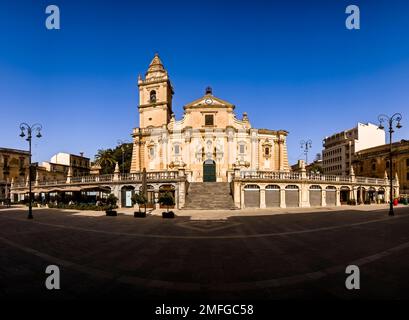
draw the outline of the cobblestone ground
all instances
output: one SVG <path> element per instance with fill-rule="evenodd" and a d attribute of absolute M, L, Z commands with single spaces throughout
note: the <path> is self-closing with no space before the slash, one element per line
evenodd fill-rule
<path fill-rule="evenodd" d="M 174 219 L 165 219 L 153 215 L 146 218 L 135 218 L 127 214 L 107 218 L 103 213 L 67 211 L 51 209 L 34 209 L 34 220 L 26 220 L 26 208 L 0 209 L 0 297 L 4 299 L 30 298 L 43 299 L 110 299 L 121 298 L 190 300 L 205 299 L 331 299 L 335 298 L 348 299 L 408 299 L 409 292 L 409 207 L 395 208 L 396 217 L 388 217 L 385 206 L 361 206 L 339 210 L 321 209 L 286 211 L 242 211 L 231 213 L 208 213 L 208 220 L 205 212 L 182 212 Z M 345 267 L 351 264 L 359 265 L 361 275 L 361 290 L 348 291 L 345 287 Z M 44 283 L 46 278 L 45 269 L 50 263 L 59 266 L 61 271 L 61 290 L 46 290 Z"/>

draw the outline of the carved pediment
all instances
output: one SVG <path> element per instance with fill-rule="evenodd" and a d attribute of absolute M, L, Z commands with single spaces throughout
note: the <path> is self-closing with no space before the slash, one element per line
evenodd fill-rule
<path fill-rule="evenodd" d="M 215 107 L 223 107 L 230 108 L 234 109 L 236 107 L 234 105 L 226 101 L 211 95 L 206 95 L 184 106 L 184 109 L 194 108 L 198 108 L 206 107 L 210 108 Z"/>

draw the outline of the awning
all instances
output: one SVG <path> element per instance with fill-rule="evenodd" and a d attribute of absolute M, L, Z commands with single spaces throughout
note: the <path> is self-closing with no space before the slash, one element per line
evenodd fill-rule
<path fill-rule="evenodd" d="M 59 188 L 52 188 L 54 189 L 50 189 L 45 192 L 47 192 L 51 193 L 52 192 L 58 192 L 65 191 L 63 189 Z"/>
<path fill-rule="evenodd" d="M 28 193 L 28 190 L 24 191 L 26 190 L 11 190 L 11 193 L 16 194 L 24 194 Z"/>
<path fill-rule="evenodd" d="M 32 192 L 35 193 L 45 193 L 49 191 L 45 189 L 44 189 L 33 189 Z"/>
<path fill-rule="evenodd" d="M 79 187 L 70 187 L 62 189 L 59 191 L 66 192 L 74 192 L 81 191 L 81 188 Z"/>
<path fill-rule="evenodd" d="M 96 191 L 109 192 L 110 194 L 111 190 L 109 187 L 95 186 L 91 186 L 89 187 L 83 187 L 82 186 L 81 191 Z"/>

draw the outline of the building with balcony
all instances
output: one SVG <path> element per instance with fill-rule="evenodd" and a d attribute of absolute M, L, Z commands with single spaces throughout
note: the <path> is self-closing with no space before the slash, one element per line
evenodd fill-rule
<path fill-rule="evenodd" d="M 390 149 L 390 144 L 385 144 L 378 146 L 358 151 L 356 154 L 353 165 L 354 165 L 355 174 L 367 176 L 367 177 L 382 178 L 389 174 L 390 170 L 390 159 L 389 155 Z M 400 191 L 403 194 L 409 194 L 409 140 L 402 140 L 392 144 L 392 172 L 393 177 L 397 176 L 399 181 Z"/>
<path fill-rule="evenodd" d="M 354 128 L 337 133 L 325 138 L 323 141 L 322 164 L 323 173 L 331 175 L 350 175 L 350 169 L 355 158 L 356 152 L 365 149 L 385 144 L 385 131 L 380 129 L 377 125 L 369 123 L 365 124 L 359 123 Z"/>
<path fill-rule="evenodd" d="M 4 199 L 9 199 L 11 180 L 18 180 L 28 175 L 29 151 L 20 150 L 9 148 L 0 148 L 0 201 Z"/>

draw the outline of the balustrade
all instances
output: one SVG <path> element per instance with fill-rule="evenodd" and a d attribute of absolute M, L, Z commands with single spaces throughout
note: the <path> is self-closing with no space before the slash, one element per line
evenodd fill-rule
<path fill-rule="evenodd" d="M 339 182 L 352 183 L 353 181 L 352 176 L 321 175 L 323 174 L 306 173 L 305 177 L 302 176 L 302 173 L 298 172 L 290 172 L 268 171 L 260 171 L 250 170 L 248 171 L 241 171 L 239 176 L 243 179 L 250 179 L 281 180 L 302 180 L 311 181 L 334 182 Z M 374 178 L 360 177 L 356 177 L 355 182 L 364 184 L 373 185 L 385 185 L 385 179 Z"/>

